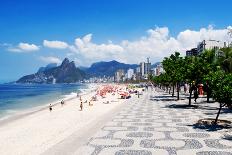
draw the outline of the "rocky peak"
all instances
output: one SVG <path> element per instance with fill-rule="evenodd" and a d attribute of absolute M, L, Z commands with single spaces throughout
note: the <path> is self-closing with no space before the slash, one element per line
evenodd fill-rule
<path fill-rule="evenodd" d="M 68 58 L 65 58 L 62 63 L 61 66 L 62 67 L 67 66 L 70 62 Z"/>
<path fill-rule="evenodd" d="M 53 83 L 54 79 L 56 79 L 56 82 L 59 83 L 74 83 L 84 79 L 86 75 L 84 75 L 86 74 L 77 68 L 76 67 L 74 61 L 69 62 L 68 58 L 65 58 L 60 66 L 55 67 L 33 74 L 25 76 L 21 78 L 16 82 L 21 83 Z"/>

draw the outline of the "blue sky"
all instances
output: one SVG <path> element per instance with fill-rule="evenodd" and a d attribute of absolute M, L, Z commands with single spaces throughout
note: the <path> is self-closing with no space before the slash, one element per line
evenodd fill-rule
<path fill-rule="evenodd" d="M 42 61 L 47 59 L 40 59 L 46 57 L 55 57 L 61 60 L 67 56 L 76 61 L 78 65 L 89 65 L 95 61 L 112 59 L 118 59 L 125 62 L 132 63 L 136 63 L 129 59 L 118 54 L 132 50 L 136 47 L 138 42 L 141 42 L 141 38 L 145 36 L 147 40 L 153 35 L 153 31 L 148 32 L 149 29 L 161 33 L 167 29 L 159 29 L 164 27 L 168 28 L 168 38 L 173 37 L 176 39 L 180 33 L 189 30 L 198 32 L 201 28 L 221 30 L 225 29 L 232 24 L 231 13 L 232 1 L 228 0 L 215 1 L 205 0 L 174 1 L 156 0 L 82 0 L 38 0 L 34 1 L 24 0 L 2 0 L 0 7 L 0 74 L 1 72 L 0 80 L 17 80 L 20 76 L 37 71 L 38 67 L 46 65 L 49 61 Z M 44 40 L 53 41 L 61 41 L 74 46 L 75 39 L 80 38 L 83 42 L 85 35 L 92 34 L 87 37 L 88 42 L 88 48 L 83 48 L 79 47 L 70 51 L 71 48 L 48 48 L 43 45 Z M 28 50 L 24 53 L 22 48 L 20 52 L 13 52 L 8 50 L 11 49 L 19 48 L 19 43 L 26 43 L 37 46 L 39 49 Z M 96 56 L 89 59 L 83 52 L 89 52 L 89 55 L 96 55 L 90 52 L 101 53 L 101 57 Z M 153 61 L 158 61 L 162 56 L 154 56 Z M 129 45 L 122 43 L 125 40 L 129 41 Z M 93 51 L 89 48 L 97 49 Z M 154 52 L 153 55 L 160 54 Z M 108 50 L 114 49 L 107 53 Z M 143 49 L 139 52 L 143 53 Z"/>

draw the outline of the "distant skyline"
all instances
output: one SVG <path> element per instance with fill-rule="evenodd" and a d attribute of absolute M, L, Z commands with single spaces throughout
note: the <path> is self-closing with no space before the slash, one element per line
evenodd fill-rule
<path fill-rule="evenodd" d="M 24 75 L 36 72 L 38 68 L 52 62 L 60 63 L 66 57 L 75 61 L 77 66 L 88 66 L 94 62 L 115 60 L 126 63 L 138 63 L 141 61 L 146 61 L 146 57 L 150 57 L 151 62 L 162 61 L 163 57 L 168 56 L 176 50 L 184 54 L 185 50 L 196 46 L 198 42 L 204 39 L 215 39 L 228 42 L 231 41 L 227 33 L 227 28 L 232 27 L 231 9 L 232 1 L 228 0 L 214 1 L 207 0 L 203 1 L 199 0 L 182 1 L 160 0 L 156 1 L 152 0 L 59 0 L 56 1 L 46 0 L 27 1 L 25 0 L 6 0 L 1 2 L 0 9 L 0 81 L 6 82 L 15 80 Z"/>

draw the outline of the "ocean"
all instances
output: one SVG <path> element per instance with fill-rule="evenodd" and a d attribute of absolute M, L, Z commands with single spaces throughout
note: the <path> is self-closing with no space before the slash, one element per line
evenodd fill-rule
<path fill-rule="evenodd" d="M 47 104 L 52 102 L 59 101 L 64 98 L 70 97 L 74 95 L 76 95 L 76 93 L 81 93 L 84 91 L 89 89 L 89 85 L 85 84 L 0 84 L 0 118 L 5 117 L 3 116 L 11 115 L 18 111 L 33 108 L 40 106 L 47 105 Z"/>

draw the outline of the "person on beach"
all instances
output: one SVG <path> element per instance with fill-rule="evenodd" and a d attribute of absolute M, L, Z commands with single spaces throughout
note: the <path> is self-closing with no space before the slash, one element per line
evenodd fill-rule
<path fill-rule="evenodd" d="M 83 108 L 83 104 L 81 100 L 80 106 L 81 112 Z"/>
<path fill-rule="evenodd" d="M 64 100 L 61 101 L 61 106 L 65 105 L 64 104 Z"/>
<path fill-rule="evenodd" d="M 52 110 L 52 105 L 50 103 L 49 107 L 50 113 Z"/>

